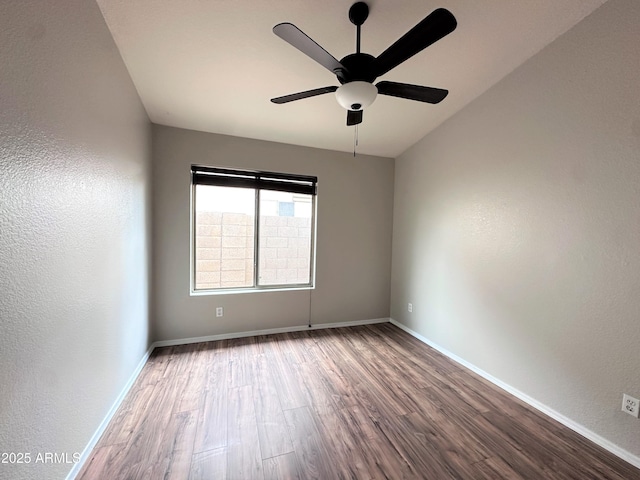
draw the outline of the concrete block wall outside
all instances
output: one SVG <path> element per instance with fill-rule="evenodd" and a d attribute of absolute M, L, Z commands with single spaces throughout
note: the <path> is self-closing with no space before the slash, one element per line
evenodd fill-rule
<path fill-rule="evenodd" d="M 254 233 L 254 217 L 246 214 L 210 212 L 199 212 L 196 217 L 196 287 L 200 289 L 227 287 L 242 287 L 253 284 Z M 307 282 L 309 277 L 310 247 L 310 218 L 266 216 L 261 218 L 261 236 L 260 267 L 261 281 L 267 284 L 279 283 L 286 284 Z"/>

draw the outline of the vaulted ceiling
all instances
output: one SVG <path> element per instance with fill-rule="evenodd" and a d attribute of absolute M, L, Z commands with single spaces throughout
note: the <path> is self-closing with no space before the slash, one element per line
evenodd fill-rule
<path fill-rule="evenodd" d="M 345 126 L 346 112 L 331 93 L 282 105 L 271 104 L 270 98 L 338 83 L 334 75 L 272 33 L 273 26 L 282 22 L 292 22 L 338 59 L 355 51 L 355 28 L 347 17 L 352 0 L 134 0 L 97 0 L 151 121 L 160 124 L 203 131 L 343 151 L 353 151 L 354 128 Z M 436 8 L 445 7 L 455 15 L 459 25 L 454 32 L 378 79 L 445 88 L 451 93 L 442 103 L 434 105 L 380 95 L 364 113 L 364 121 L 359 127 L 358 152 L 389 157 L 397 156 L 602 4 L 606 0 L 428 0 L 369 0 L 370 15 L 362 29 L 362 51 L 376 56 Z"/>

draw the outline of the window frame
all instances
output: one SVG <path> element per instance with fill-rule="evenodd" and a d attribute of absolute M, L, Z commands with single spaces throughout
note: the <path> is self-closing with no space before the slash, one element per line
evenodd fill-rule
<path fill-rule="evenodd" d="M 317 200 L 317 176 L 261 171 L 247 170 L 223 167 L 214 167 L 199 165 L 191 165 L 190 180 L 190 296 L 262 292 L 306 290 L 315 289 Z M 197 229 L 196 218 L 196 185 L 205 185 L 244 188 L 253 188 L 255 197 L 254 234 L 253 278 L 253 286 L 241 287 L 223 287 L 204 289 L 196 289 L 196 233 Z M 272 190 L 311 195 L 311 203 L 309 278 L 309 283 L 300 283 L 265 285 L 260 285 L 259 281 L 260 247 L 260 193 L 264 190 Z"/>

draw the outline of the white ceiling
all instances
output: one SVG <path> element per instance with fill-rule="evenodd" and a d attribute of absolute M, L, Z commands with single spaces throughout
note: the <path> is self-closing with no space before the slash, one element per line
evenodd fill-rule
<path fill-rule="evenodd" d="M 97 0 L 149 116 L 153 123 L 197 130 L 342 151 L 353 151 L 353 127 L 345 126 L 346 114 L 332 93 L 282 105 L 271 104 L 270 98 L 329 85 L 339 85 L 335 76 L 272 33 L 272 26 L 285 21 L 292 22 L 338 59 L 355 51 L 355 27 L 348 21 L 348 10 L 354 0 L 105 0 Z M 441 104 L 433 105 L 380 95 L 364 113 L 364 120 L 359 129 L 359 153 L 396 157 L 413 144 L 602 4 L 605 0 L 368 0 L 371 14 L 362 28 L 362 51 L 376 56 L 437 7 L 448 8 L 456 17 L 459 25 L 455 31 L 379 79 L 446 88 L 451 92 Z"/>

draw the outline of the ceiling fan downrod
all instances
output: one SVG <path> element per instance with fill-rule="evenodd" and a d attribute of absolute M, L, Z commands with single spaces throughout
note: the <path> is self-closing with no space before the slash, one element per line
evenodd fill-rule
<path fill-rule="evenodd" d="M 361 27 L 368 17 L 369 11 L 368 5 L 364 2 L 357 2 L 350 7 L 349 14 L 349 18 L 351 22 L 356 26 L 356 53 L 359 54 L 361 53 Z"/>

